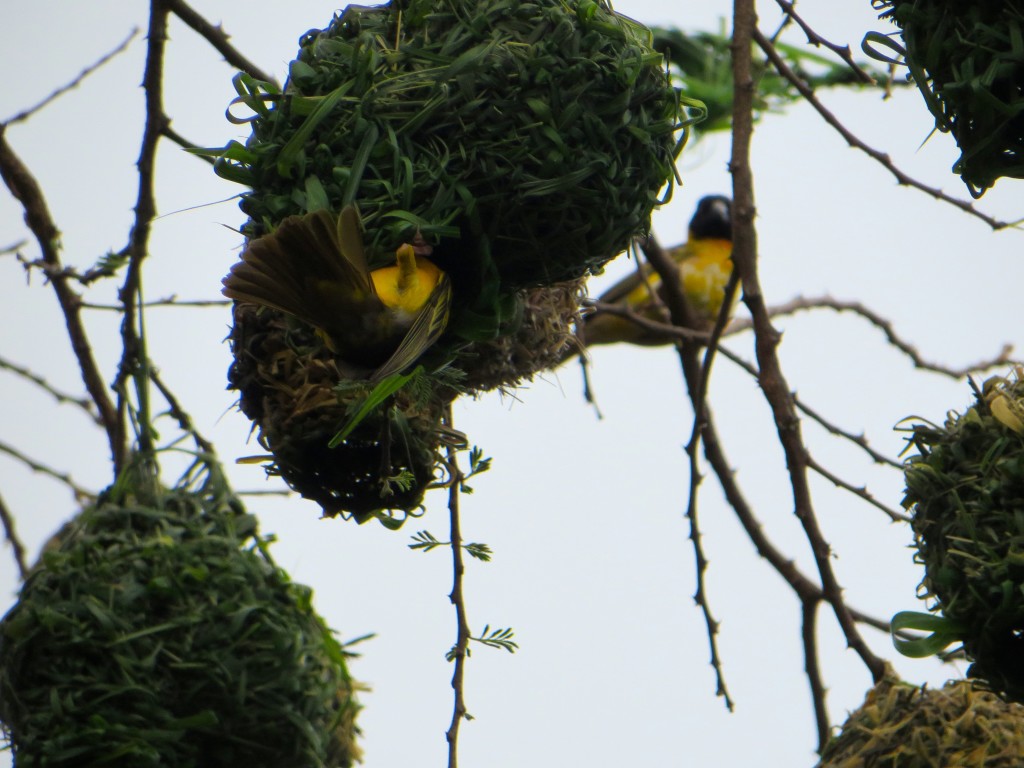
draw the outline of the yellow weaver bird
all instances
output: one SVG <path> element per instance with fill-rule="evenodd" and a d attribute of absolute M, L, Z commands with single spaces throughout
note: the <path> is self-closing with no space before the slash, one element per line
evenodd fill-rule
<path fill-rule="evenodd" d="M 370 381 L 379 381 L 411 366 L 441 336 L 448 323 L 452 287 L 448 276 L 424 255 L 431 251 L 425 243 L 403 244 L 396 252 L 396 264 L 370 271 L 364 251 L 360 216 L 356 207 L 350 204 L 336 217 L 324 210 L 284 219 L 273 232 L 251 241 L 223 281 L 223 294 L 235 300 L 267 306 L 289 314 L 314 327 L 326 346 L 344 362 L 368 372 Z"/>
<path fill-rule="evenodd" d="M 683 291 L 701 330 L 710 330 L 722 307 L 726 286 L 732 272 L 731 200 L 723 196 L 708 196 L 701 199 L 690 223 L 687 242 L 667 251 L 678 266 Z M 621 342 L 643 345 L 660 345 L 672 343 L 673 337 L 647 329 L 625 317 L 598 311 L 586 317 L 581 340 L 588 346 Z M 640 268 L 605 291 L 597 300 L 602 303 L 614 304 L 631 309 L 634 313 L 652 320 L 664 320 L 657 312 L 657 304 L 652 293 L 662 293 L 661 279 L 648 263 L 644 263 Z"/>

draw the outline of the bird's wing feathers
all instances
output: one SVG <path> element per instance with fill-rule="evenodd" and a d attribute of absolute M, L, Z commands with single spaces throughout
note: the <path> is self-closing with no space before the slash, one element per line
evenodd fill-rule
<path fill-rule="evenodd" d="M 223 294 L 229 298 L 268 306 L 290 314 L 319 327 L 329 327 L 339 323 L 338 313 L 348 309 L 360 311 L 379 303 L 367 271 L 356 217 L 353 236 L 351 215 L 345 214 L 345 226 L 328 212 L 322 210 L 301 216 L 288 217 L 271 233 L 251 241 L 223 281 Z M 342 252 L 341 229 L 345 229 L 346 253 Z M 358 246 L 353 245 L 353 239 L 359 239 Z"/>
<path fill-rule="evenodd" d="M 446 328 L 450 311 L 451 295 L 451 283 L 448 275 L 442 273 L 442 277 L 415 318 L 412 324 L 395 351 L 370 377 L 370 381 L 380 381 L 409 367 L 431 346 L 437 341 Z"/>

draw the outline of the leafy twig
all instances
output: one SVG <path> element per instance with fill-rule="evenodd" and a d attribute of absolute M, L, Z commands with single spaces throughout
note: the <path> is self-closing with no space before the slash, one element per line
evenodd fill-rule
<path fill-rule="evenodd" d="M 77 87 L 82 81 L 117 55 L 124 51 L 139 32 L 138 28 L 133 28 L 125 39 L 114 49 L 80 72 L 73 80 L 57 89 L 37 104 L 13 116 L 1 124 L 10 125 L 28 120 L 34 114 L 65 93 Z"/>
<path fill-rule="evenodd" d="M 457 449 L 450 445 L 447 449 L 447 462 L 450 479 L 448 503 L 450 522 L 450 540 L 453 569 L 453 585 L 449 597 L 455 608 L 457 629 L 456 642 L 449 655 L 455 666 L 451 682 L 454 693 L 453 715 L 446 737 L 448 745 L 448 768 L 458 768 L 458 734 L 462 719 L 468 718 L 464 694 L 464 669 L 471 634 L 468 623 L 463 588 L 464 567 L 459 510 L 460 487 L 464 479 L 458 464 Z M 452 408 L 448 403 L 445 419 L 449 428 L 453 427 Z"/>

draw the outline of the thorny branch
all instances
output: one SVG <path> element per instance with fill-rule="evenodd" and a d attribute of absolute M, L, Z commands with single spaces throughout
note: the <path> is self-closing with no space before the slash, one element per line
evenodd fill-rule
<path fill-rule="evenodd" d="M 244 56 L 233 46 L 229 42 L 230 36 L 224 31 L 220 25 L 213 25 L 182 0 L 164 0 L 166 9 L 173 13 L 185 23 L 210 43 L 217 51 L 221 53 L 229 64 L 265 82 L 276 83 L 275 79 Z"/>
<path fill-rule="evenodd" d="M 130 233 L 127 253 L 129 260 L 124 281 L 117 296 L 124 309 L 121 330 L 123 350 L 114 387 L 118 395 L 119 428 L 122 441 L 126 433 L 125 423 L 127 404 L 126 383 L 140 365 L 145 365 L 143 346 L 136 323 L 136 303 L 139 296 L 142 263 L 148 252 L 148 244 L 152 223 L 157 211 L 154 189 L 155 163 L 157 145 L 165 127 L 170 121 L 164 111 L 162 100 L 164 57 L 167 39 L 167 20 L 169 11 L 166 0 L 151 0 L 149 24 L 147 34 L 147 54 L 143 80 L 145 99 L 145 120 L 139 158 L 137 162 L 138 184 L 134 222 Z M 138 431 L 140 449 L 145 453 L 150 447 L 151 435 L 147 424 L 140 424 Z M 124 465 L 118 464 L 115 469 L 119 474 Z"/>
<path fill-rule="evenodd" d="M 998 230 L 1011 226 L 1009 222 L 1000 221 L 976 209 L 971 202 L 953 197 L 945 193 L 941 189 L 929 186 L 911 177 L 895 166 L 888 154 L 875 149 L 867 145 L 842 124 L 820 101 L 811 89 L 791 70 L 770 41 L 755 26 L 752 31 L 753 39 L 767 56 L 779 74 L 792 84 L 803 97 L 822 117 L 831 126 L 838 132 L 849 145 L 860 150 L 885 167 L 896 179 L 899 184 L 913 187 L 922 191 L 937 199 L 950 204 L 982 220 L 994 230 Z"/>
<path fill-rule="evenodd" d="M 71 395 L 59 390 L 43 378 L 24 367 L 0 357 L 0 369 L 7 370 L 29 381 L 54 398 L 58 403 L 74 405 L 86 412 L 95 423 L 103 426 L 96 412 L 94 404 L 90 399 Z"/>
<path fill-rule="evenodd" d="M 43 267 L 57 296 L 65 321 L 68 334 L 86 389 L 96 406 L 108 439 L 112 459 L 118 467 L 124 460 L 124 446 L 119 438 L 118 415 L 92 352 L 81 316 L 81 297 L 69 286 L 69 278 L 63 271 L 59 253 L 60 233 L 48 209 L 45 197 L 37 181 L 6 140 L 5 126 L 0 125 L 0 174 L 11 193 L 21 204 L 25 212 L 25 220 L 40 247 Z"/>
<path fill-rule="evenodd" d="M 793 3 L 788 0 L 775 0 L 789 19 L 795 22 L 806 35 L 808 43 L 816 47 L 825 47 L 837 55 L 858 77 L 864 84 L 875 84 L 874 78 L 859 66 L 854 60 L 849 45 L 839 45 L 831 42 L 822 37 L 810 27 L 796 11 Z"/>
<path fill-rule="evenodd" d="M 885 663 L 873 653 L 861 636 L 856 624 L 843 600 L 842 592 L 831 565 L 831 550 L 818 525 L 811 497 L 807 474 L 807 451 L 802 441 L 800 423 L 776 353 L 780 337 L 772 326 L 759 282 L 757 270 L 757 246 L 754 222 L 755 209 L 750 151 L 753 130 L 752 107 L 754 85 L 751 73 L 751 36 L 755 35 L 762 48 L 775 49 L 756 29 L 757 19 L 753 0 L 735 0 L 732 44 L 734 97 L 733 120 L 733 141 L 730 169 L 733 176 L 733 262 L 742 279 L 744 301 L 754 322 L 755 348 L 759 370 L 759 382 L 765 397 L 771 408 L 786 459 L 793 495 L 794 511 L 804 530 L 813 553 L 824 593 L 850 646 L 861 658 L 876 682 L 884 675 Z M 828 733 L 819 731 L 819 742 L 823 743 Z"/>
<path fill-rule="evenodd" d="M 14 115 L 2 124 L 9 125 L 28 120 L 33 115 L 65 93 L 77 87 L 83 80 L 116 56 L 124 51 L 140 31 L 134 27 L 125 39 L 118 46 L 89 66 L 83 69 L 73 80 L 58 88 L 45 98 L 35 105 Z"/>
<path fill-rule="evenodd" d="M 22 582 L 27 577 L 28 571 L 25 547 L 18 536 L 15 529 L 14 518 L 7 506 L 2 496 L 0 496 L 0 523 L 2 523 L 4 529 L 5 537 L 11 546 L 17 568 Z"/>
<path fill-rule="evenodd" d="M 0 441 L 0 453 L 4 453 L 28 467 L 32 471 L 52 478 L 62 483 L 70 489 L 78 501 L 95 499 L 95 493 L 77 484 L 69 474 L 61 472 L 31 458 L 7 443 Z"/>
<path fill-rule="evenodd" d="M 696 570 L 696 587 L 694 598 L 704 617 L 710 649 L 710 663 L 716 674 L 716 695 L 721 696 L 730 712 L 734 709 L 734 703 L 728 690 L 718 646 L 718 622 L 713 615 L 706 587 L 706 573 L 709 562 L 703 548 L 698 511 L 698 491 L 702 478 L 698 461 L 701 440 L 711 423 L 711 414 L 706 401 L 708 378 L 712 361 L 728 310 L 728 304 L 723 302 L 723 312 L 710 336 L 703 334 L 702 342 L 708 345 L 703 366 L 700 360 L 701 343 L 686 335 L 681 338 L 678 349 L 680 361 L 694 413 L 694 423 L 686 448 L 689 466 L 689 483 L 686 516 L 690 524 L 689 537 L 693 546 Z M 641 245 L 645 255 L 667 288 L 664 299 L 673 325 L 687 331 L 699 327 L 696 317 L 682 290 L 678 268 L 673 260 L 651 236 Z M 735 290 L 735 281 L 730 281 L 732 290 Z M 652 292 L 655 301 L 659 297 Z"/>

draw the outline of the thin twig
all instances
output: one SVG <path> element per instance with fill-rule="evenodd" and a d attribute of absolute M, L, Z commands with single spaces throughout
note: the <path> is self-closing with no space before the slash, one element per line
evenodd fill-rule
<path fill-rule="evenodd" d="M 794 314 L 801 311 L 821 309 L 829 309 L 838 312 L 850 312 L 863 318 L 880 330 L 891 345 L 907 356 L 916 368 L 933 372 L 959 379 L 971 374 L 1015 362 L 1012 357 L 1013 346 L 1005 343 L 1000 352 L 994 357 L 956 368 L 925 360 L 914 345 L 904 340 L 896 331 L 891 321 L 883 317 L 859 301 L 838 300 L 827 295 L 813 298 L 797 297 L 788 302 L 768 308 L 769 314 L 773 318 Z M 735 322 L 730 326 L 730 334 L 751 327 L 750 320 L 743 319 Z"/>
<path fill-rule="evenodd" d="M 162 380 L 156 368 L 149 368 L 149 375 L 150 379 L 164 398 L 168 404 L 170 414 L 178 423 L 182 431 L 190 435 L 200 450 L 209 457 L 214 457 L 216 452 L 213 444 L 202 436 L 195 427 L 190 415 L 183 409 L 176 397 L 166 384 Z"/>
<path fill-rule="evenodd" d="M 698 511 L 698 492 L 702 477 L 698 462 L 699 449 L 705 431 L 711 420 L 711 414 L 706 402 L 707 378 L 715 348 L 711 346 L 712 341 L 716 344 L 727 319 L 720 315 L 716 324 L 717 334 L 702 333 L 699 340 L 689 333 L 679 333 L 678 351 L 681 365 L 694 413 L 694 421 L 686 449 L 689 465 L 689 481 L 687 497 L 686 517 L 690 525 L 689 536 L 695 556 L 696 584 L 694 599 L 703 614 L 708 638 L 711 665 L 716 675 L 716 695 L 721 696 L 728 710 L 733 712 L 734 704 L 726 683 L 722 661 L 718 646 L 719 622 L 714 618 L 706 585 L 706 573 L 709 561 L 703 549 Z M 677 264 L 652 235 L 641 244 L 645 256 L 660 278 L 664 291 L 663 298 L 652 291 L 652 296 L 657 302 L 663 299 L 673 326 L 679 332 L 688 332 L 698 327 L 698 319 L 683 290 Z M 709 354 L 705 359 L 705 368 L 700 361 L 701 343 L 709 344 Z M 723 313 L 729 309 L 723 304 Z"/>
<path fill-rule="evenodd" d="M 752 107 L 754 84 L 751 73 L 751 35 L 774 53 L 774 47 L 757 31 L 754 0 L 735 0 L 733 31 L 733 141 L 730 168 L 733 178 L 733 262 L 743 281 L 743 297 L 754 323 L 755 347 L 760 374 L 759 383 L 771 408 L 788 467 L 795 514 L 802 526 L 813 553 L 825 595 L 849 644 L 860 657 L 877 682 L 884 673 L 884 663 L 864 641 L 843 599 L 841 589 L 831 565 L 831 550 L 820 529 L 814 511 L 807 475 L 807 452 L 802 440 L 800 424 L 776 351 L 781 336 L 772 326 L 758 279 L 756 256 L 757 250 L 752 170 L 750 164 L 750 147 L 753 130 Z"/>
<path fill-rule="evenodd" d="M 232 305 L 232 300 L 182 300 L 170 295 L 168 298 L 143 302 L 141 306 L 145 308 L 169 307 L 190 308 L 218 308 Z M 124 312 L 124 307 L 120 305 L 82 302 L 81 306 L 86 309 L 106 311 Z"/>
<path fill-rule="evenodd" d="M 872 85 L 876 84 L 874 78 L 859 66 L 853 59 L 849 45 L 842 46 L 832 43 L 819 35 L 810 27 L 796 11 L 793 3 L 788 0 L 775 0 L 786 15 L 786 17 L 796 22 L 807 37 L 808 43 L 816 47 L 826 47 L 844 61 L 863 83 Z"/>
<path fill-rule="evenodd" d="M 57 89 L 37 104 L 15 115 L 1 124 L 10 125 L 26 120 L 65 93 L 79 86 L 83 80 L 126 49 L 130 43 L 139 33 L 139 28 L 133 28 L 127 37 L 114 49 L 80 72 L 72 81 Z"/>
<path fill-rule="evenodd" d="M 50 213 L 43 193 L 37 181 L 6 140 L 4 126 L 0 124 L 0 174 L 11 193 L 21 204 L 25 212 L 25 220 L 40 248 L 43 264 L 60 304 L 69 337 L 86 389 L 96 406 L 109 443 L 112 459 L 119 464 L 123 458 L 123 443 L 120 438 L 118 414 L 92 352 L 80 314 L 80 296 L 70 287 L 68 277 L 62 273 L 63 268 L 59 257 L 59 243 L 60 233 Z"/>
<path fill-rule="evenodd" d="M 28 574 L 28 570 L 25 547 L 18 536 L 15 528 L 14 517 L 6 505 L 2 496 L 0 496 L 0 521 L 3 525 L 5 536 L 11 547 L 15 562 L 21 580 L 24 581 Z"/>
<path fill-rule="evenodd" d="M 69 474 L 61 472 L 32 459 L 19 450 L 0 440 L 0 453 L 4 453 L 28 467 L 32 471 L 52 478 L 66 485 L 72 492 L 78 501 L 92 500 L 96 497 L 94 493 L 76 483 Z"/>
<path fill-rule="evenodd" d="M 895 166 L 888 154 L 872 148 L 863 142 L 848 129 L 818 100 L 813 91 L 789 67 L 772 44 L 757 28 L 752 31 L 753 38 L 765 53 L 781 76 L 790 82 L 821 116 L 830 125 L 844 138 L 850 146 L 857 148 L 885 167 L 896 179 L 899 184 L 913 187 L 928 194 L 937 199 L 952 205 L 982 220 L 994 230 L 1010 227 L 1011 223 L 998 220 L 976 209 L 971 202 L 950 196 L 938 188 L 928 186 L 912 178 Z"/>
<path fill-rule="evenodd" d="M 229 64 L 251 75 L 257 79 L 276 84 L 275 79 L 245 57 L 233 46 L 229 42 L 230 36 L 223 30 L 221 26 L 212 24 L 182 0 L 165 0 L 166 7 L 185 23 L 204 38 L 217 50 L 221 53 Z"/>
<path fill-rule="evenodd" d="M 156 148 L 164 128 L 170 122 L 163 109 L 162 95 L 164 60 L 167 38 L 168 0 L 151 0 L 149 25 L 147 32 L 147 53 L 142 85 L 145 93 L 145 120 L 139 158 L 137 162 L 138 184 L 134 220 L 127 249 L 129 259 L 124 280 L 117 296 L 124 309 L 121 328 L 122 354 L 113 388 L 118 394 L 119 423 L 124 435 L 127 405 L 126 382 L 139 368 L 147 363 L 137 324 L 136 310 L 141 278 L 142 262 L 148 254 L 149 234 L 157 211 L 154 187 Z M 137 429 L 141 451 L 146 455 L 151 447 L 151 425 L 142 422 Z M 145 394 L 139 391 L 139 398 L 144 401 Z M 119 465 L 114 468 L 118 473 L 123 467 Z M 144 403 L 140 409 L 145 413 Z"/>
<path fill-rule="evenodd" d="M 463 589 L 464 563 L 459 511 L 459 497 L 464 476 L 458 465 L 457 449 L 449 444 L 447 451 L 447 463 L 450 479 L 448 504 L 450 516 L 450 528 L 449 543 L 452 551 L 453 585 L 449 597 L 456 610 L 457 635 L 456 643 L 451 652 L 454 668 L 451 684 L 454 694 L 453 716 L 446 737 L 448 745 L 448 768 L 458 768 L 458 735 L 461 722 L 467 715 L 464 694 L 464 667 L 471 635 L 467 617 Z M 453 428 L 451 403 L 447 405 L 445 418 L 447 428 Z"/>
<path fill-rule="evenodd" d="M 173 129 L 170 124 L 166 124 L 162 130 L 163 136 L 184 149 L 194 149 L 199 146 L 187 140 Z M 193 154 L 192 156 L 204 161 L 212 166 L 215 162 L 214 158 L 199 154 Z"/>
<path fill-rule="evenodd" d="M 818 738 L 818 753 L 822 751 L 830 736 L 829 721 L 826 700 L 826 689 L 822 677 L 817 648 L 817 633 L 816 629 L 818 612 L 820 601 L 816 600 L 802 601 L 801 611 L 802 615 L 801 632 L 805 661 L 805 669 L 812 695 Z"/>
<path fill-rule="evenodd" d="M 855 495 L 884 512 L 893 522 L 901 522 L 908 523 L 912 520 L 910 516 L 889 507 L 878 500 L 863 486 L 858 487 L 841 479 L 823 466 L 809 452 L 807 457 L 808 467 L 837 486 Z"/>
<path fill-rule="evenodd" d="M 0 369 L 4 369 L 24 378 L 36 385 L 55 399 L 58 403 L 74 405 L 85 411 L 96 424 L 102 426 L 102 422 L 95 409 L 95 404 L 89 398 L 70 395 L 55 388 L 42 377 L 26 368 L 0 357 Z"/>
<path fill-rule="evenodd" d="M 708 333 L 694 330 L 652 320 L 637 313 L 632 309 L 614 304 L 592 301 L 591 305 L 600 312 L 616 315 L 635 323 L 651 333 L 662 335 L 667 339 L 690 340 L 700 342 L 710 338 Z M 888 457 L 872 448 L 863 434 L 855 434 L 843 429 L 832 423 L 794 394 L 793 401 L 796 408 L 834 435 L 847 439 L 863 450 L 876 462 L 898 469 L 903 468 L 901 463 Z M 756 367 L 726 347 L 718 346 L 718 352 L 756 379 L 759 374 Z M 749 320 L 733 320 L 726 329 L 725 336 L 752 329 L 753 325 Z M 769 308 L 769 316 L 773 318 L 782 314 L 786 314 L 788 305 L 782 305 L 774 309 Z M 992 361 L 988 361 L 973 370 L 983 370 L 998 364 Z M 653 237 L 647 243 L 654 243 Z"/>

